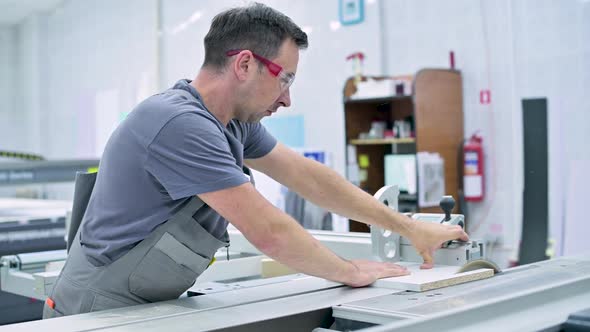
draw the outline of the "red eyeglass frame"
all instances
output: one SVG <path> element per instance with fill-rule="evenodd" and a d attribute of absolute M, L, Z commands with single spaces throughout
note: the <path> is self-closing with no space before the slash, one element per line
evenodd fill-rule
<path fill-rule="evenodd" d="M 268 69 L 275 77 L 279 76 L 279 75 L 283 69 L 281 66 L 273 62 L 268 59 L 257 54 L 253 52 L 251 52 L 253 56 L 264 64 L 265 64 Z M 228 56 L 234 56 L 245 50 L 239 49 L 235 49 L 237 50 L 230 50 L 226 52 L 227 57 Z"/>

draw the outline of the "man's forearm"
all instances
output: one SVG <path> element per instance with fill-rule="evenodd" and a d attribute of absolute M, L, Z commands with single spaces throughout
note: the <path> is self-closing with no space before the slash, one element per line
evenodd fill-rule
<path fill-rule="evenodd" d="M 198 195 L 204 202 L 240 230 L 247 240 L 265 254 L 292 268 L 304 273 L 348 284 L 355 285 L 359 279 L 359 271 L 353 263 L 342 259 L 329 250 L 307 232 L 292 218 L 271 204 L 248 182 L 241 185 Z"/>
<path fill-rule="evenodd" d="M 244 234 L 246 238 L 265 254 L 270 257 L 298 271 L 311 275 L 343 283 L 350 283 L 354 278 L 356 271 L 354 265 L 336 255 L 324 246 L 299 225 L 296 221 L 286 214 L 273 207 L 271 211 L 266 211 L 260 214 L 261 222 L 269 227 L 258 231 L 254 234 Z"/>
<path fill-rule="evenodd" d="M 311 161 L 305 163 L 302 175 L 292 182 L 290 187 L 301 195 L 306 199 L 333 212 L 352 219 L 390 229 L 403 235 L 407 236 L 411 230 L 411 221 L 406 217 L 401 214 L 395 212 L 375 199 L 370 195 L 352 184 L 331 169 L 321 164 Z"/>

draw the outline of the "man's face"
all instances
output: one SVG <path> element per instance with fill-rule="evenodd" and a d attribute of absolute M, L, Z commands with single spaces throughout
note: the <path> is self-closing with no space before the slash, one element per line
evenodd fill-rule
<path fill-rule="evenodd" d="M 273 75 L 265 65 L 259 62 L 262 70 L 257 70 L 257 76 L 253 82 L 253 86 L 248 104 L 242 110 L 237 118 L 248 122 L 259 122 L 263 117 L 271 115 L 277 111 L 279 107 L 288 107 L 291 105 L 289 85 L 287 81 L 295 75 L 297 68 L 299 57 L 299 49 L 293 41 L 289 39 L 282 44 L 279 50 L 277 57 L 269 60 L 283 68 L 282 72 L 278 76 Z"/>

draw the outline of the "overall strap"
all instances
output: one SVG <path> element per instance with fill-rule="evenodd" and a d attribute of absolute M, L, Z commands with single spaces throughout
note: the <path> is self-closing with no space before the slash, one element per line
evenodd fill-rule
<path fill-rule="evenodd" d="M 193 215 L 203 206 L 206 204 L 198 197 L 199 196 L 193 195 L 189 201 L 181 210 L 177 212 L 177 215 L 188 219 L 192 219 Z"/>

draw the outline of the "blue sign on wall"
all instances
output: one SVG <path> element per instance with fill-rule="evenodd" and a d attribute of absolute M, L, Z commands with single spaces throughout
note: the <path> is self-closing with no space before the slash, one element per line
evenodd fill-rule
<path fill-rule="evenodd" d="M 288 115 L 286 116 L 268 117 L 263 119 L 262 123 L 267 130 L 280 142 L 292 148 L 300 148 L 305 146 L 304 119 L 304 115 Z"/>
<path fill-rule="evenodd" d="M 360 23 L 364 21 L 364 0 L 339 0 L 339 13 L 340 23 L 343 25 L 351 25 Z"/>

